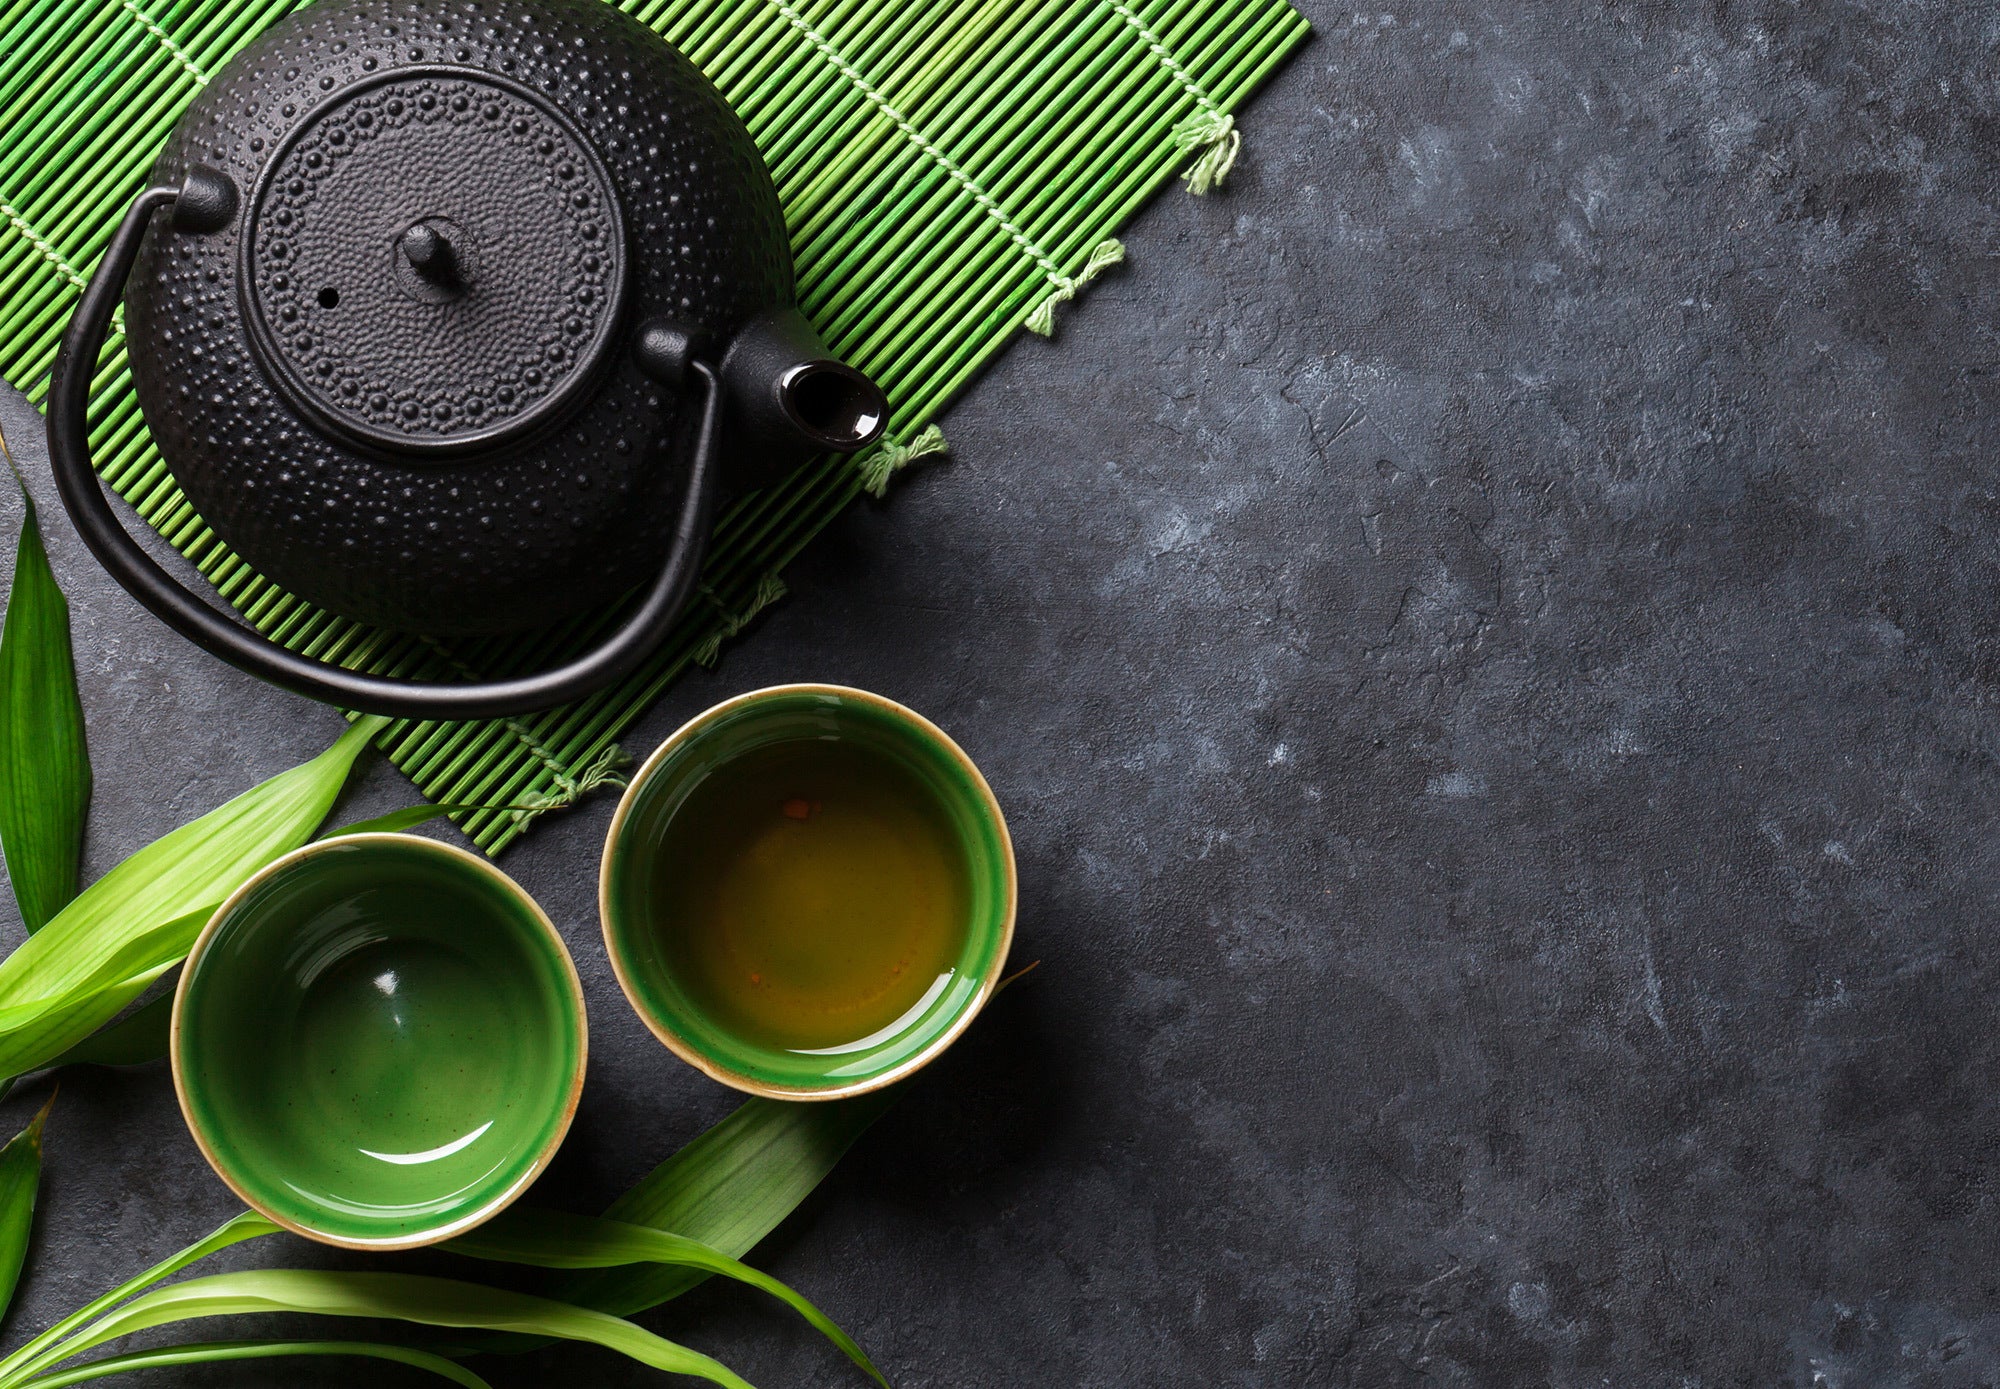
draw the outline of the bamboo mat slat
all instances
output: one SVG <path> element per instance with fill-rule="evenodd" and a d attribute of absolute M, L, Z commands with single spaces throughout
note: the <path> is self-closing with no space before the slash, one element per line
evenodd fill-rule
<path fill-rule="evenodd" d="M 798 262 L 801 303 L 834 347 L 888 390 L 893 414 L 883 444 L 857 459 L 821 459 L 782 484 L 742 500 L 721 520 L 697 598 L 666 645 L 635 676 L 576 705 L 518 719 L 456 724 L 401 722 L 384 731 L 381 746 L 433 801 L 556 808 L 619 776 L 619 736 L 691 663 L 713 664 L 723 645 L 784 592 L 782 570 L 836 514 L 866 492 L 879 495 L 906 462 L 945 447 L 933 421 L 1018 331 L 1053 332 L 1064 306 L 1125 254 L 1114 234 L 1148 198 L 1177 179 L 1203 193 L 1225 176 L 1241 143 L 1233 114 L 1307 35 L 1306 22 L 1282 0 L 622 0 L 623 7 L 680 47 L 711 76 L 750 126 L 777 180 Z M 104 243 L 185 103 L 231 55 L 301 0 L 16 0 L 0 6 L 0 375 L 40 405 L 60 335 Z M 296 650 L 378 672 L 451 678 L 525 671 L 582 648 L 618 615 L 596 612 L 544 633 L 452 643 L 367 628 L 314 609 L 250 571 L 193 512 L 155 451 L 132 393 L 121 337 L 112 336 L 97 369 L 92 441 L 105 480 L 182 553 L 250 623 Z M 465 815 L 462 828 L 492 854 L 526 831 L 540 811 Z"/>

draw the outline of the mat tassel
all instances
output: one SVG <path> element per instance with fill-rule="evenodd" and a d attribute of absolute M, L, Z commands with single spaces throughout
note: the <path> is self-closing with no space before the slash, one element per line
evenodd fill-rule
<path fill-rule="evenodd" d="M 939 427 L 931 423 L 911 443 L 905 444 L 886 436 L 879 447 L 862 458 L 857 465 L 864 492 L 879 499 L 884 498 L 892 478 L 917 458 L 946 453 L 949 447 Z"/>
<path fill-rule="evenodd" d="M 546 813 L 568 808 L 589 793 L 606 785 L 623 787 L 627 782 L 618 769 L 632 761 L 629 755 L 615 742 L 605 746 L 587 766 L 572 776 L 558 772 L 559 787 L 554 793 L 536 793 L 522 796 L 511 813 L 518 829 L 525 830 Z"/>
<path fill-rule="evenodd" d="M 1200 151 L 1199 156 L 1181 175 L 1191 193 L 1201 196 L 1219 186 L 1233 167 L 1241 147 L 1241 137 L 1232 115 L 1210 108 L 1198 111 L 1177 126 L 1170 135 L 1174 147 L 1183 152 Z"/>
<path fill-rule="evenodd" d="M 788 590 L 783 581 L 774 571 L 761 578 L 748 606 L 741 612 L 725 616 L 720 626 L 703 640 L 693 653 L 693 660 L 702 666 L 712 668 L 718 660 L 723 642 L 737 635 L 763 610 L 785 596 Z"/>
<path fill-rule="evenodd" d="M 1044 337 L 1052 336 L 1054 329 L 1054 315 L 1056 306 L 1074 299 L 1079 290 L 1098 277 L 1105 270 L 1125 260 L 1125 248 L 1119 240 L 1112 238 L 1097 243 L 1083 268 L 1076 276 L 1062 279 L 1053 293 L 1039 303 L 1028 317 L 1025 326 Z"/>

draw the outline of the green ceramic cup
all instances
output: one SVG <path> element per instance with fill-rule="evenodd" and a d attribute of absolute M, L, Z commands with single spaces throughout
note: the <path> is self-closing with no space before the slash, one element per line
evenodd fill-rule
<path fill-rule="evenodd" d="M 958 745 L 927 718 L 881 696 L 837 685 L 795 684 L 753 691 L 717 705 L 674 732 L 632 779 L 613 819 L 600 866 L 600 910 L 607 950 L 626 996 L 647 1026 L 675 1054 L 718 1081 L 753 1094 L 789 1100 L 833 1099 L 873 1090 L 903 1078 L 938 1055 L 964 1030 L 992 994 L 1012 942 L 1017 902 L 1016 862 L 1004 816 L 984 777 Z M 661 887 L 654 876 L 678 809 L 706 778 L 728 775 L 732 761 L 768 745 L 806 738 L 852 739 L 912 770 L 945 811 L 967 870 L 968 916 L 957 958 L 945 981 L 891 1029 L 832 1052 L 777 1049 L 739 1035 L 717 1020 L 675 976 L 656 909 Z"/>
<path fill-rule="evenodd" d="M 584 1002 L 572 960 L 550 922 L 530 897 L 486 860 L 434 840 L 399 834 L 358 834 L 305 845 L 263 869 L 222 905 L 194 945 L 177 988 L 170 1051 L 175 1084 L 187 1125 L 213 1169 L 251 1208 L 303 1236 L 351 1249 L 390 1250 L 426 1245 L 462 1233 L 504 1209 L 543 1170 L 566 1134 L 581 1093 L 588 1047 Z"/>

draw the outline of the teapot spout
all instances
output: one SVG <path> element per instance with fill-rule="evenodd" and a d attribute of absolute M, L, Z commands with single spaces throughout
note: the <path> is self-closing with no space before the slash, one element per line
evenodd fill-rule
<path fill-rule="evenodd" d="M 883 392 L 868 377 L 833 356 L 803 314 L 793 307 L 758 315 L 737 332 L 720 363 L 720 374 L 729 400 L 732 455 L 745 465 L 731 470 L 744 485 L 754 485 L 768 476 L 817 453 L 853 453 L 873 442 L 884 429 L 889 406 Z"/>

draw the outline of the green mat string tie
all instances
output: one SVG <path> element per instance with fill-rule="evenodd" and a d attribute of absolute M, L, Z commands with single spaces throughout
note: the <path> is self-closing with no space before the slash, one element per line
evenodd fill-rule
<path fill-rule="evenodd" d="M 1074 277 L 1059 277 L 1056 290 L 1036 306 L 1024 323 L 1027 328 L 1045 337 L 1053 335 L 1055 309 L 1060 304 L 1074 299 L 1079 290 L 1102 274 L 1104 270 L 1123 261 L 1126 253 L 1123 244 L 1114 237 L 1100 242 L 1095 246 L 1081 271 Z"/>
<path fill-rule="evenodd" d="M 509 812 L 518 830 L 524 831 L 546 813 L 567 808 L 592 791 L 607 785 L 623 787 L 628 783 L 618 770 L 632 759 L 616 742 L 608 744 L 573 778 L 563 772 L 544 750 L 533 744 L 557 777 L 559 790 L 554 793 L 532 793 L 522 796 Z"/>
<path fill-rule="evenodd" d="M 928 137 L 814 27 L 789 0 L 772 0 L 774 7 L 812 49 L 901 134 L 958 185 L 999 226 L 1016 248 L 1036 264 L 1056 291 L 1036 306 L 1026 323 L 1030 329 L 1044 336 L 1052 335 L 1054 306 L 1074 298 L 1077 291 L 1104 268 L 1123 259 L 1124 249 L 1115 239 L 1100 242 L 1084 270 L 1075 279 L 1064 275 L 1052 256 L 1009 216 L 997 199 Z"/>
<path fill-rule="evenodd" d="M 87 280 L 65 256 L 26 219 L 10 201 L 0 197 L 0 213 L 21 237 L 67 282 L 80 292 L 87 287 Z M 124 332 L 123 306 L 122 302 L 113 309 L 113 328 L 117 339 L 122 339 Z M 39 396 L 31 394 L 30 398 L 39 401 Z M 114 344 L 107 343 L 107 351 Z"/>
<path fill-rule="evenodd" d="M 519 797 L 512 815 L 523 831 L 544 813 L 569 807 L 593 790 L 605 785 L 625 786 L 626 782 L 616 770 L 632 760 L 616 742 L 608 743 L 589 764 L 573 774 L 520 720 L 509 718 L 498 721 L 541 766 L 558 788 L 552 793 L 528 793 Z M 433 638 L 425 636 L 418 639 L 460 675 L 471 682 L 483 677 Z"/>
<path fill-rule="evenodd" d="M 170 57 L 202 88 L 209 84 L 209 76 L 166 31 L 132 0 L 119 0 L 120 6 L 144 28 Z"/>
<path fill-rule="evenodd" d="M 1175 79 L 1198 108 L 1170 133 L 1174 147 L 1183 153 L 1201 152 L 1181 176 L 1192 194 L 1204 195 L 1220 184 L 1233 167 L 1242 144 L 1232 116 L 1221 109 L 1207 91 L 1190 74 L 1151 26 L 1123 0 L 1109 0 L 1110 8 L 1133 29 L 1155 59 Z"/>
<path fill-rule="evenodd" d="M 760 579 L 748 606 L 738 614 L 723 608 L 716 596 L 704 586 L 702 592 L 723 614 L 722 624 L 699 644 L 693 654 L 693 659 L 705 668 L 711 668 L 717 663 L 723 642 L 736 636 L 763 610 L 787 595 L 788 590 L 783 580 L 774 572 L 767 572 Z"/>
<path fill-rule="evenodd" d="M 857 465 L 864 492 L 879 499 L 885 497 L 891 479 L 917 458 L 946 453 L 949 447 L 939 427 L 932 423 L 907 445 L 887 435 L 879 447 L 862 458 Z"/>
<path fill-rule="evenodd" d="M 86 279 L 33 225 L 26 220 L 10 201 L 0 199 L 0 215 L 4 215 L 9 224 L 67 281 L 80 292 L 87 287 Z"/>

